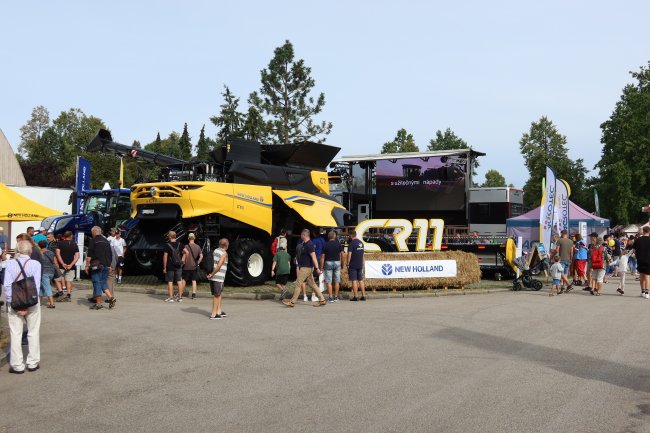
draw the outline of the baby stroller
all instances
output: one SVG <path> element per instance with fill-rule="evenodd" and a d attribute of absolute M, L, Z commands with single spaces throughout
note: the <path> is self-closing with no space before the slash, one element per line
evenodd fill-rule
<path fill-rule="evenodd" d="M 543 270 L 544 262 L 542 259 L 531 265 L 527 261 L 526 256 L 521 256 L 511 261 L 510 263 L 514 270 L 520 270 L 520 275 L 513 280 L 513 291 L 519 291 L 525 288 L 531 289 L 537 291 L 541 290 L 543 286 L 542 282 L 534 278 L 534 275 L 538 274 Z"/>

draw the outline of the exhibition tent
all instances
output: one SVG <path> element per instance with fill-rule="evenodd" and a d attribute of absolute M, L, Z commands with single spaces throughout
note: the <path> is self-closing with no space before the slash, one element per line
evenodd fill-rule
<path fill-rule="evenodd" d="M 530 250 L 532 243 L 539 242 L 539 229 L 540 207 L 538 207 L 518 217 L 506 219 L 506 226 L 507 235 L 516 239 L 520 236 L 523 238 L 523 250 Z M 581 208 L 572 202 L 569 202 L 569 233 L 579 232 L 580 227 L 580 223 L 586 223 L 586 234 L 595 232 L 602 236 L 607 233 L 610 226 L 609 220 L 604 218 L 598 217 Z"/>
<path fill-rule="evenodd" d="M 0 221 L 40 221 L 45 218 L 56 215 L 60 215 L 61 212 L 47 207 L 31 200 L 12 190 L 2 183 L 0 183 Z"/>

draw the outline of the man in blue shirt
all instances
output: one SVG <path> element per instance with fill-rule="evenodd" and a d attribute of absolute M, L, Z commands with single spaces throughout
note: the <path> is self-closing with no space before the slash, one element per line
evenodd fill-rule
<path fill-rule="evenodd" d="M 301 237 L 303 244 L 298 260 L 298 264 L 297 277 L 295 283 L 294 293 L 291 300 L 284 300 L 283 303 L 289 307 L 294 307 L 301 290 L 301 285 L 304 283 L 312 289 L 317 294 L 319 301 L 315 306 L 324 306 L 326 302 L 317 285 L 314 280 L 312 273 L 314 269 L 319 276 L 322 272 L 316 257 L 314 244 L 310 239 L 310 233 L 308 229 L 301 231 Z"/>
<path fill-rule="evenodd" d="M 366 299 L 365 284 L 363 276 L 364 260 L 364 245 L 362 241 L 356 237 L 356 231 L 350 231 L 350 241 L 348 246 L 348 250 L 346 263 L 348 268 L 348 275 L 352 285 L 353 296 L 349 301 L 365 301 Z M 359 286 L 361 289 L 361 298 L 357 297 Z"/>
<path fill-rule="evenodd" d="M 46 241 L 47 243 L 47 238 L 45 233 L 46 231 L 44 227 L 40 227 L 38 233 L 32 236 L 32 238 L 37 246 L 40 241 Z"/>
<path fill-rule="evenodd" d="M 0 227 L 0 248 L 2 251 L 6 251 L 8 246 L 8 241 L 6 236 L 4 233 L 4 228 L 2 227 Z"/>

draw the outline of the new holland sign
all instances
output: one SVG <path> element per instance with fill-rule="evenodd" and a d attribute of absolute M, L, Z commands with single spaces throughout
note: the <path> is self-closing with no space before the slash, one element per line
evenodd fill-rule
<path fill-rule="evenodd" d="M 365 278 L 369 279 L 374 278 L 430 278 L 453 277 L 457 277 L 457 265 L 455 260 L 367 260 L 365 263 Z"/>

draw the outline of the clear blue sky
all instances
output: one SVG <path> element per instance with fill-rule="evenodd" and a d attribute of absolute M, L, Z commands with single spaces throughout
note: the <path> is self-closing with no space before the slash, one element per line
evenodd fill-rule
<path fill-rule="evenodd" d="M 318 91 L 325 91 L 327 103 L 321 118 L 335 123 L 327 142 L 342 147 L 341 155 L 375 153 L 403 127 L 412 133 L 422 150 L 438 129 L 449 127 L 476 149 L 487 153 L 478 171 L 480 182 L 486 169 L 495 168 L 519 188 L 528 179 L 517 143 L 532 122 L 546 114 L 567 137 L 571 158 L 583 158 L 590 169 L 600 156 L 600 124 L 609 117 L 625 84 L 632 81 L 629 73 L 650 61 L 650 39 L 647 29 L 650 1 L 494 1 L 433 2 L 429 1 L 335 1 L 321 2 L 287 1 L 223 2 L 189 1 L 90 1 L 5 2 L 2 8 L 0 36 L 0 125 L 15 149 L 19 143 L 19 130 L 37 104 L 48 108 L 52 117 L 74 106 L 103 119 L 118 141 L 129 144 L 135 139 L 146 143 L 188 124 L 194 141 L 204 123 L 211 137 L 217 133 L 208 118 L 218 112 L 224 83 L 244 100 L 251 91 L 259 88 L 259 71 L 267 65 L 275 48 L 289 38 L 299 56 L 312 68 Z"/>

